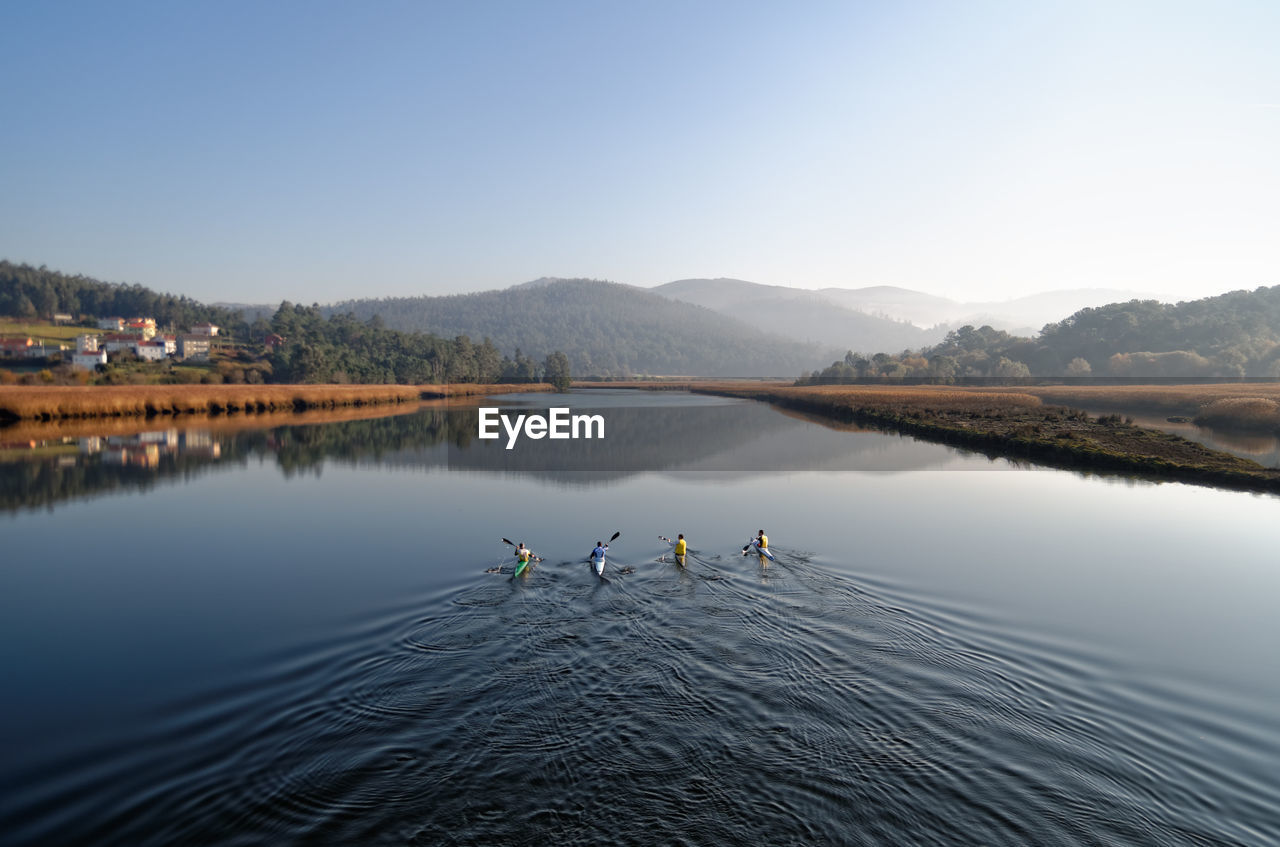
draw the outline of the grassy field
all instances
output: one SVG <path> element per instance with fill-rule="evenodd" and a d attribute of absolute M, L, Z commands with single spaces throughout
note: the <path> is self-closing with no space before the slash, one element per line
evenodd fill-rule
<path fill-rule="evenodd" d="M 65 343 L 70 345 L 79 334 L 101 334 L 100 330 L 76 326 L 56 326 L 49 323 L 16 321 L 12 319 L 0 318 L 0 337 L 30 337 L 37 343 L 46 342 L 54 344 Z"/>

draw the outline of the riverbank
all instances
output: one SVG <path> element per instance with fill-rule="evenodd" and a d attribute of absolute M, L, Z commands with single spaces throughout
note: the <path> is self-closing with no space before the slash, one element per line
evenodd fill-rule
<path fill-rule="evenodd" d="M 423 400 L 515 392 L 551 390 L 544 384 L 492 385 L 453 384 L 417 386 L 395 385 L 142 385 L 116 386 L 0 386 L 0 422 L 43 421 L 89 418 L 148 417 L 162 415 L 191 415 L 248 414 L 404 404 Z"/>
<path fill-rule="evenodd" d="M 1119 415 L 1094 416 L 1062 405 L 1048 405 L 1030 389 L 953 389 L 946 386 L 834 386 L 746 385 L 730 383 L 701 383 L 688 386 L 696 392 L 755 399 L 840 422 L 890 430 L 1011 459 L 1023 459 L 1066 469 L 1120 473 L 1241 490 L 1280 493 L 1280 472 L 1240 457 L 1212 450 L 1178 436 L 1129 424 Z"/>

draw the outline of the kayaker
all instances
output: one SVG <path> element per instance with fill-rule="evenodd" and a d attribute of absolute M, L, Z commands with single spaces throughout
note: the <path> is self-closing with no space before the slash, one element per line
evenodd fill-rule
<path fill-rule="evenodd" d="M 605 558 L 608 549 L 608 545 L 601 542 L 597 541 L 596 545 L 591 554 L 591 559 L 598 561 Z"/>
<path fill-rule="evenodd" d="M 540 560 L 535 554 L 520 541 L 515 551 L 517 563 L 517 573 L 521 571 L 528 566 L 531 562 Z"/>
<path fill-rule="evenodd" d="M 768 549 L 768 539 L 763 529 L 759 529 L 756 541 L 757 546 L 761 549 Z"/>

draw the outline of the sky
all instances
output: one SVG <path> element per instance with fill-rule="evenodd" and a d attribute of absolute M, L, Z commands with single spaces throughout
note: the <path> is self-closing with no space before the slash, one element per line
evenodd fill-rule
<path fill-rule="evenodd" d="M 1280 4 L 1272 0 L 1068 2 L 719 2 L 503 0 L 480 2 L 52 2 L 0 4 L 0 102 L 6 123 L 0 141 L 0 258 L 213 301 L 261 303 L 452 293 L 498 288 L 545 276 L 597 278 L 645 286 L 691 277 L 727 277 L 806 288 L 896 285 L 963 300 L 997 300 L 1062 288 L 1103 287 L 1157 293 L 1174 301 L 1280 282 Z"/>

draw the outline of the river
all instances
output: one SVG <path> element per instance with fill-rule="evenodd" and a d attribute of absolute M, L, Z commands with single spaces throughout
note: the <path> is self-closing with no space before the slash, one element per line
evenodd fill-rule
<path fill-rule="evenodd" d="M 1276 497 L 1023 466 L 894 435 L 830 426 L 753 402 L 676 393 L 593 391 L 492 400 L 513 415 L 561 405 L 603 416 L 603 440 L 524 440 L 514 448 L 476 438 L 476 408 L 461 403 L 365 420 L 279 426 L 176 424 L 105 438 L 78 436 L 0 448 L 0 624 L 5 694 L 0 704 L 0 844 L 32 844 L 1037 844 L 1280 844 L 1280 682 Z M 516 580 L 506 539 L 525 542 L 544 560 Z M 593 544 L 617 533 L 602 580 L 584 562 Z M 758 528 L 769 534 L 775 562 L 740 552 Z M 691 553 L 682 567 L 659 538 L 683 532 Z"/>

